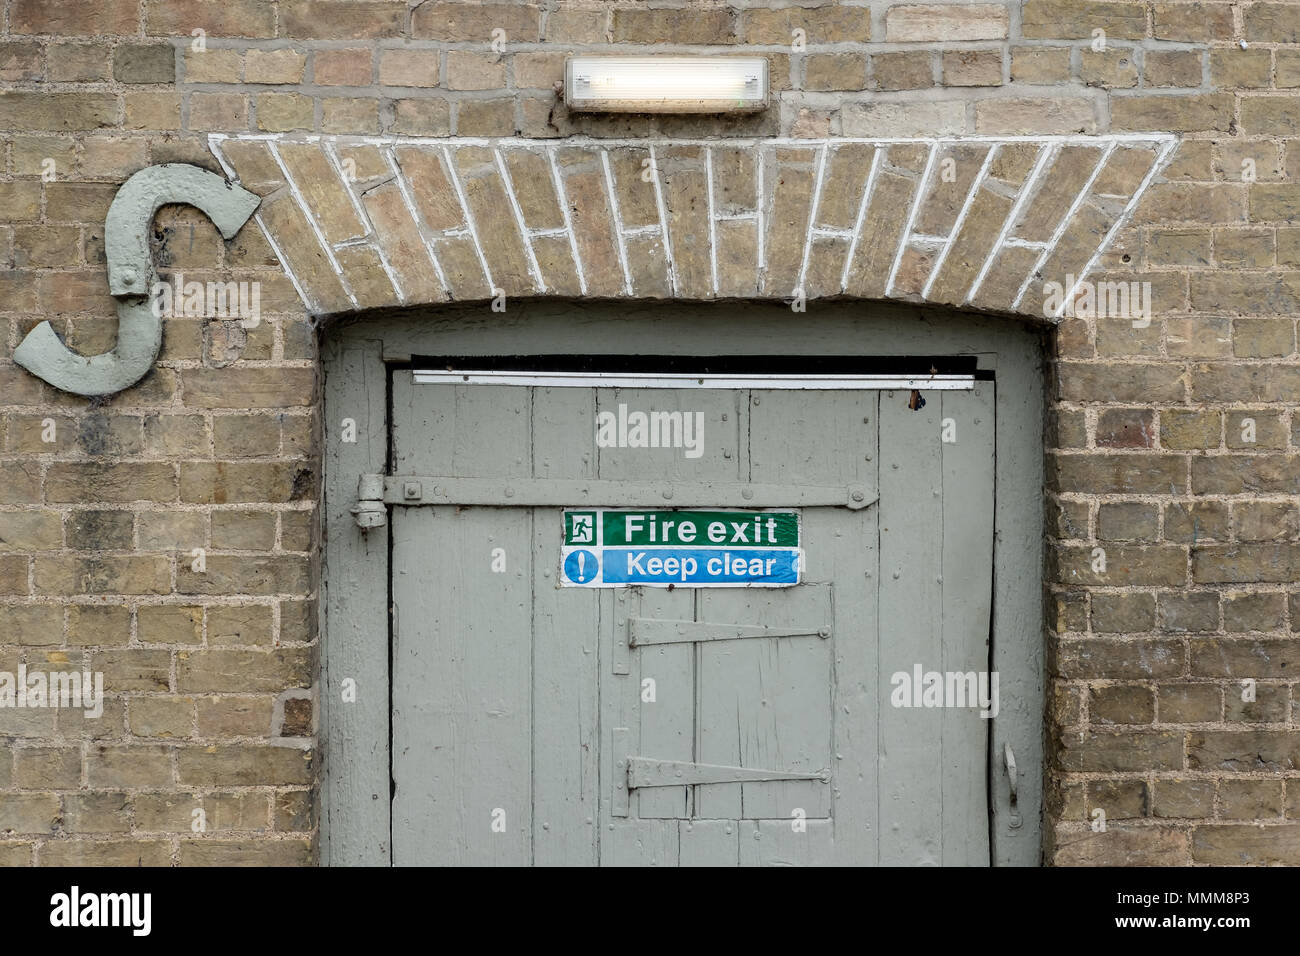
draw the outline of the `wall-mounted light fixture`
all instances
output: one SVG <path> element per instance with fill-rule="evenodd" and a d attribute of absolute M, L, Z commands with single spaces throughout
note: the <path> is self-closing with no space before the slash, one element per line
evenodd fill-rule
<path fill-rule="evenodd" d="M 705 56 L 572 56 L 566 62 L 564 93 L 565 104 L 571 111 L 692 113 L 755 112 L 767 108 L 769 80 L 767 59 L 763 57 Z"/>

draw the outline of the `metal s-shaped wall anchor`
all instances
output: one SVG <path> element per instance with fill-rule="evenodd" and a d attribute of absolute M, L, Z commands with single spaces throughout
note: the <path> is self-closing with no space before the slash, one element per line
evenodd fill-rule
<path fill-rule="evenodd" d="M 58 389 L 84 396 L 103 396 L 125 389 L 140 380 L 152 366 L 162 345 L 162 324 L 149 299 L 156 277 L 149 251 L 149 232 L 155 212 L 164 204 L 181 203 L 195 206 L 210 218 L 226 240 L 232 238 L 248 220 L 261 201 L 258 196 L 210 172 L 188 164 L 162 164 L 139 170 L 120 187 L 105 218 L 105 241 L 109 290 L 118 299 L 118 341 L 112 350 L 92 357 L 75 354 L 59 339 L 48 321 L 43 321 L 28 334 L 13 353 L 15 362 Z"/>

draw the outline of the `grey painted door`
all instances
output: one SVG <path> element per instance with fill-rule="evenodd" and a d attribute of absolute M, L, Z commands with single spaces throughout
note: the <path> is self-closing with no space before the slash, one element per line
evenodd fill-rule
<path fill-rule="evenodd" d="M 808 865 L 829 864 L 985 865 L 989 862 L 988 721 L 977 706 L 896 706 L 896 675 L 984 673 L 989 667 L 994 454 L 993 382 L 981 381 L 974 391 L 929 392 L 924 409 L 911 410 L 906 392 L 608 389 L 416 384 L 409 370 L 393 372 L 392 461 L 394 475 L 748 482 L 866 487 L 871 506 L 803 508 L 804 582 L 789 588 L 558 588 L 563 504 L 536 506 L 394 506 L 392 520 L 392 854 L 398 864 Z M 596 415 L 619 406 L 704 413 L 704 453 L 692 459 L 679 448 L 605 448 L 596 444 Z M 629 621 L 673 621 L 679 641 L 628 646 Z M 698 624 L 766 625 L 774 636 L 715 639 Z M 664 778 L 643 774 L 646 761 L 673 761 Z M 735 768 L 803 779 L 746 779 Z M 650 498 L 638 506 L 664 508 L 670 503 Z"/>

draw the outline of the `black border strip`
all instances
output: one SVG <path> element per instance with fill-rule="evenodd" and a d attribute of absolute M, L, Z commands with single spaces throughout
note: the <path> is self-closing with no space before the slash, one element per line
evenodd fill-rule
<path fill-rule="evenodd" d="M 978 357 L 973 355 L 926 356 L 718 355 L 547 354 L 522 354 L 518 355 L 450 356 L 416 356 L 395 366 L 415 369 L 516 371 L 522 372 L 684 373 L 717 375 L 734 374 L 794 375 L 798 374 L 881 375 L 904 377 L 921 377 L 934 374 L 971 376 L 976 380 L 994 380 L 994 370 L 977 368 Z"/>

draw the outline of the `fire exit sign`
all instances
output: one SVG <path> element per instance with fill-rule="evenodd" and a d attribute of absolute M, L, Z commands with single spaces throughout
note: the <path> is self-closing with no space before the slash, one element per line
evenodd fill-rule
<path fill-rule="evenodd" d="M 801 579 L 800 518 L 798 511 L 703 511 L 586 509 L 565 511 L 560 583 L 567 587 L 779 587 L 797 585 Z"/>

